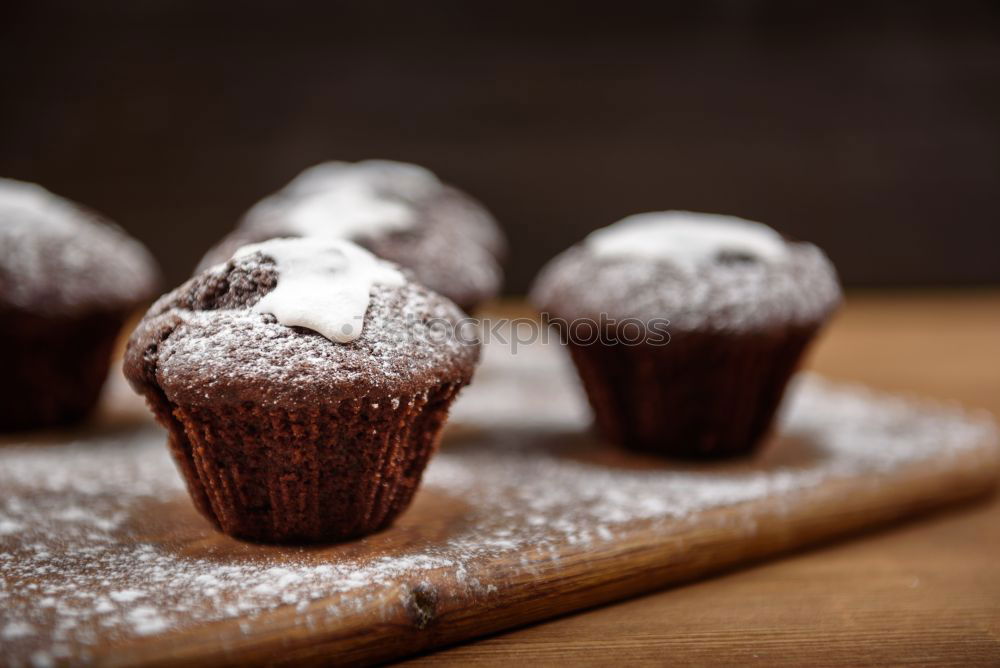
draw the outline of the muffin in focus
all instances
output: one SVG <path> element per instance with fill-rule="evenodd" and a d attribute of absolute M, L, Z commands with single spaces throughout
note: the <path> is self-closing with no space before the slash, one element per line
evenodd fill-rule
<path fill-rule="evenodd" d="M 111 354 L 118 332 L 131 312 L 154 295 L 159 273 L 146 248 L 100 216 L 33 183 L 0 178 L 0 369 L 0 431 L 69 425 L 86 417 L 95 405 L 108 372 Z"/>
<path fill-rule="evenodd" d="M 470 196 L 440 181 L 431 171 L 417 165 L 385 160 L 368 160 L 355 163 L 331 161 L 306 169 L 281 190 L 257 203 L 245 214 L 234 231 L 208 251 L 198 266 L 199 270 L 227 260 L 239 246 L 279 237 L 325 237 L 351 240 L 378 256 L 409 269 L 417 281 L 452 300 L 467 312 L 498 293 L 502 280 L 500 261 L 505 252 L 505 239 L 489 212 Z"/>
<path fill-rule="evenodd" d="M 596 232 L 549 262 L 536 280 L 531 299 L 564 338 L 584 386 L 600 432 L 611 441 L 636 450 L 673 457 L 708 458 L 749 454 L 757 447 L 770 428 L 786 386 L 811 341 L 837 307 L 842 297 L 835 269 L 821 250 L 812 244 L 787 240 L 766 225 L 728 216 L 670 211 L 634 215 Z"/>
<path fill-rule="evenodd" d="M 124 374 L 169 431 L 169 446 L 199 511 L 226 534 L 265 542 L 328 541 L 364 535 L 385 527 L 409 505 L 456 394 L 471 379 L 479 353 L 479 340 L 457 326 L 465 316 L 453 303 L 412 280 L 396 266 L 345 240 L 276 239 L 239 249 L 231 260 L 205 270 L 156 302 L 128 341 Z"/>

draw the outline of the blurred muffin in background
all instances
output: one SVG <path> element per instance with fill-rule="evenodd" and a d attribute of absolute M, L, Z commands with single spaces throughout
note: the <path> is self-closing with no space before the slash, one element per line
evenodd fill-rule
<path fill-rule="evenodd" d="M 69 424 L 83 419 L 95 405 L 107 374 L 114 342 L 129 313 L 156 293 L 159 273 L 153 258 L 140 243 L 94 212 L 50 192 L 36 184 L 0 178 L 0 384 L 0 430 L 28 429 Z"/>
<path fill-rule="evenodd" d="M 766 225 L 729 216 L 673 211 L 638 214 L 590 234 L 585 240 L 553 259 L 542 271 L 532 291 L 533 301 L 564 336 L 594 411 L 597 426 L 606 438 L 629 448 L 674 457 L 711 458 L 752 453 L 769 429 L 788 382 L 808 345 L 841 301 L 837 272 L 822 251 L 810 243 L 790 241 Z"/>
<path fill-rule="evenodd" d="M 208 251 L 199 264 L 198 271 L 229 260 L 235 250 L 243 245 L 280 237 L 330 237 L 353 241 L 380 257 L 394 262 L 409 270 L 417 281 L 452 300 L 467 312 L 498 293 L 502 283 L 501 262 L 507 245 L 494 219 L 484 207 L 468 195 L 438 179 L 431 171 L 417 165 L 385 160 L 368 160 L 355 163 L 331 161 L 306 169 L 281 190 L 257 203 L 243 216 L 236 229 Z"/>

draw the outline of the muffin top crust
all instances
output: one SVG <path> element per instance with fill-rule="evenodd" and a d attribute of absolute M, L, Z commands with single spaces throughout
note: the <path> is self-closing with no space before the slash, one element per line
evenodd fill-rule
<path fill-rule="evenodd" d="M 544 312 L 563 319 L 586 318 L 599 320 L 602 314 L 615 319 L 635 318 L 644 321 L 667 319 L 674 330 L 686 331 L 765 330 L 769 328 L 813 324 L 826 318 L 839 303 L 841 294 L 835 269 L 822 251 L 812 244 L 787 240 L 768 226 L 730 216 L 677 211 L 637 214 L 593 233 L 549 262 L 539 275 L 532 290 L 532 301 Z"/>
<path fill-rule="evenodd" d="M 154 303 L 130 339 L 125 357 L 125 375 L 140 393 L 154 386 L 173 402 L 194 405 L 272 404 L 287 408 L 306 408 L 346 399 L 375 398 L 387 400 L 420 393 L 443 383 L 467 383 L 479 356 L 479 342 L 471 324 L 453 303 L 412 280 L 403 270 L 342 239 L 273 239 L 238 251 L 231 260 L 203 271 Z"/>
<path fill-rule="evenodd" d="M 418 165 L 382 160 L 368 160 L 355 163 L 331 161 L 306 169 L 281 190 L 257 203 L 246 213 L 234 231 L 206 253 L 198 267 L 202 269 L 228 259 L 239 246 L 276 237 L 300 236 L 341 238 L 356 242 L 379 256 L 409 268 L 416 279 L 467 308 L 496 294 L 503 276 L 498 263 L 505 250 L 505 242 L 493 218 L 476 200 L 439 180 L 433 173 Z"/>
<path fill-rule="evenodd" d="M 50 316 L 71 316 L 96 310 L 109 311 L 128 310 L 154 295 L 158 281 L 158 271 L 154 260 L 142 245 L 99 215 L 32 183 L 0 178 L 0 307 Z"/>

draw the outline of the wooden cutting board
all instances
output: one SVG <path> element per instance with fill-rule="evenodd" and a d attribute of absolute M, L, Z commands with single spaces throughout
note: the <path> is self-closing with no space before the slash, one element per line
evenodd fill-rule
<path fill-rule="evenodd" d="M 462 398 L 413 507 L 389 530 L 363 540 L 325 547 L 299 548 L 257 546 L 218 535 L 193 510 L 165 450 L 164 437 L 117 379 L 111 384 L 102 418 L 84 431 L 8 439 L 0 448 L 0 656 L 8 665 L 95 662 L 116 665 L 275 662 L 373 662 L 402 656 L 644 592 L 940 506 L 980 496 L 994 488 L 1000 463 L 995 430 L 987 417 L 966 414 L 958 408 L 871 393 L 863 388 L 832 385 L 814 376 L 800 379 L 791 393 L 779 432 L 757 458 L 732 464 L 692 465 L 634 456 L 600 443 L 588 433 L 586 407 L 561 351 L 537 344 L 513 354 L 492 345 L 477 379 Z"/>

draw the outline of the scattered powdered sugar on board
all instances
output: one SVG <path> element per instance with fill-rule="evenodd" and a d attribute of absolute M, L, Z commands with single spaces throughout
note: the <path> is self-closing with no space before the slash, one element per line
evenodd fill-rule
<path fill-rule="evenodd" d="M 194 539 L 206 532 L 195 520 L 158 428 L 145 422 L 68 439 L 38 437 L 0 447 L 0 639 L 4 661 L 17 666 L 93 660 L 95 648 L 188 629 L 214 621 L 237 620 L 249 632 L 255 619 L 268 611 L 286 607 L 303 626 L 324 623 L 374 609 L 388 617 L 402 605 L 401 595 L 434 576 L 480 598 L 498 595 L 496 561 L 531 574 L 558 567 L 560 560 L 621 538 L 640 523 L 667 528 L 679 522 L 696 522 L 703 511 L 770 497 L 782 498 L 836 477 L 889 473 L 920 461 L 944 458 L 997 442 L 992 422 L 941 405 L 886 396 L 809 377 L 799 379 L 786 406 L 779 443 L 754 461 L 722 465 L 608 466 L 605 457 L 628 458 L 597 443 L 586 433 L 588 417 L 570 367 L 555 346 L 523 346 L 513 357 L 500 345 L 490 345 L 479 376 L 454 409 L 452 429 L 426 474 L 422 498 L 443 497 L 462 519 L 441 536 L 389 541 L 375 537 L 329 550 L 259 547 L 236 543 L 228 550 L 201 549 L 169 536 L 180 525 Z"/>

